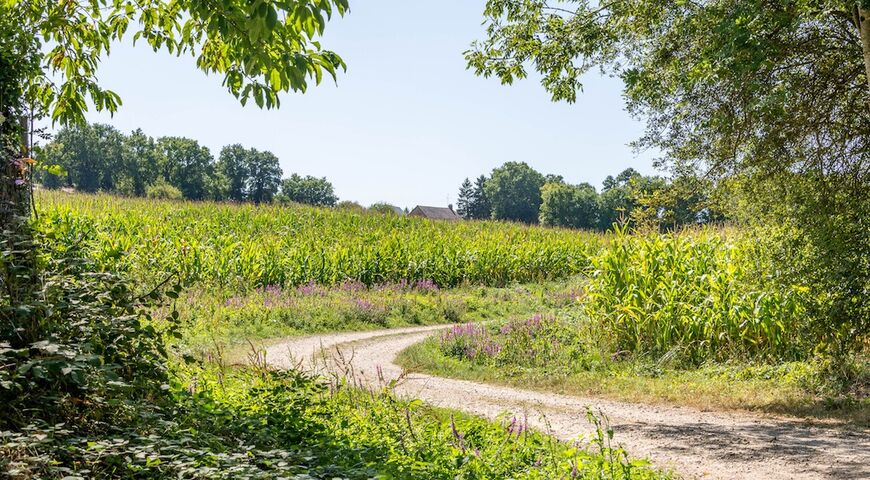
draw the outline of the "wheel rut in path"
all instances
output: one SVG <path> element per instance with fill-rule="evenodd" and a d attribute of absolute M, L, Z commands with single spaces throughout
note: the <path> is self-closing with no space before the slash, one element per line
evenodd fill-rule
<path fill-rule="evenodd" d="M 460 410 L 492 419 L 505 412 L 528 417 L 529 425 L 563 440 L 572 440 L 593 430 L 586 418 L 587 408 L 605 413 L 615 432 L 615 438 L 634 458 L 647 457 L 659 468 L 671 469 L 683 478 L 740 479 L 870 479 L 870 431 L 844 429 L 810 424 L 796 419 L 762 417 L 740 412 L 709 412 L 686 407 L 646 405 L 531 391 L 414 373 L 403 377 L 396 387 L 397 394 L 411 398 L 418 398 L 433 405 Z M 281 368 L 301 367 L 323 373 L 337 370 L 352 372 L 357 381 L 370 385 L 378 385 L 403 376 L 403 369 L 394 363 L 398 353 L 446 326 L 433 326 L 362 332 L 324 334 L 282 340 L 266 349 L 266 360 L 270 365 Z"/>

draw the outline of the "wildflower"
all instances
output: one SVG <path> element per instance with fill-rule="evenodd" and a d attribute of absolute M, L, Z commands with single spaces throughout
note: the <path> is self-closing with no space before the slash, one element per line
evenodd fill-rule
<path fill-rule="evenodd" d="M 21 178 L 14 180 L 14 184 L 17 186 L 21 186 L 25 184 L 27 182 L 23 179 L 19 179 Z"/>

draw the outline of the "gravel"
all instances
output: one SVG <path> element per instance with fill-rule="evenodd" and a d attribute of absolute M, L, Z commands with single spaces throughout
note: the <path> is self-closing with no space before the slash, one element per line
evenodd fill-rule
<path fill-rule="evenodd" d="M 870 479 L 870 429 L 854 430 L 810 423 L 799 419 L 756 415 L 734 412 L 702 411 L 687 407 L 647 405 L 537 392 L 415 373 L 407 374 L 394 361 L 398 353 L 446 326 L 435 326 L 362 332 L 327 334 L 285 339 L 267 348 L 266 361 L 273 366 L 283 368 L 302 367 L 322 374 L 349 376 L 363 385 L 379 385 L 398 380 L 395 390 L 398 395 L 421 399 L 433 405 L 460 410 L 492 419 L 506 412 L 527 416 L 530 426 L 567 441 L 593 431 L 585 416 L 588 409 L 605 414 L 615 432 L 615 439 L 635 458 L 647 457 L 657 467 L 673 471 L 683 478 L 754 479 Z"/>

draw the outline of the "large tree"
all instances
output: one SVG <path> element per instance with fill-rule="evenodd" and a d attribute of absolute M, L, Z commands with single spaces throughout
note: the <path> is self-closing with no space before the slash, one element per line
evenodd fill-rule
<path fill-rule="evenodd" d="M 100 124 L 83 124 L 61 129 L 45 150 L 46 163 L 60 166 L 67 172 L 65 184 L 86 192 L 113 191 L 123 168 L 123 135 L 112 126 Z"/>
<path fill-rule="evenodd" d="M 161 163 L 160 152 L 153 138 L 145 134 L 141 129 L 137 129 L 123 139 L 122 166 L 115 189 L 124 193 L 137 196 L 144 196 L 147 187 L 157 180 L 158 167 Z"/>
<path fill-rule="evenodd" d="M 281 186 L 281 193 L 286 199 L 294 202 L 317 206 L 335 206 L 338 199 L 334 192 L 333 185 L 325 178 L 319 178 L 311 176 L 301 176 L 294 173 L 288 178 L 283 180 Z"/>
<path fill-rule="evenodd" d="M 457 199 L 457 207 L 456 211 L 458 215 L 465 219 L 469 219 L 469 208 L 472 202 L 473 186 L 469 178 L 465 178 L 460 187 Z"/>
<path fill-rule="evenodd" d="M 561 182 L 547 182 L 541 190 L 542 202 L 539 218 L 541 223 L 546 226 L 553 226 L 573 228 L 594 229 L 598 224 L 598 195 L 594 187 L 588 184 L 571 185 Z"/>
<path fill-rule="evenodd" d="M 200 145 L 194 140 L 182 137 L 161 137 L 157 141 L 162 163 L 160 171 L 164 180 L 179 189 L 187 200 L 203 200 L 211 197 L 210 187 L 213 183 L 212 179 L 215 173 L 213 158 L 208 148 Z"/>
<path fill-rule="evenodd" d="M 248 164 L 248 169 L 249 175 L 247 189 L 249 200 L 257 203 L 270 202 L 280 187 L 282 173 L 277 156 L 268 151 L 259 151 L 252 149 Z"/>
<path fill-rule="evenodd" d="M 218 173 L 221 174 L 226 184 L 225 194 L 229 199 L 238 202 L 246 200 L 248 180 L 250 175 L 250 164 L 252 151 L 246 149 L 240 144 L 234 144 L 223 147 L 219 155 L 217 166 Z"/>
<path fill-rule="evenodd" d="M 545 177 L 524 162 L 508 162 L 493 170 L 491 175 L 485 184 L 485 193 L 490 203 L 493 219 L 518 221 L 526 223 L 537 223 L 541 201 L 541 188 L 545 182 Z"/>
<path fill-rule="evenodd" d="M 841 347 L 861 339 L 870 329 L 870 267 L 870 143 L 870 4 L 867 0 L 759 1 L 730 0 L 665 2 L 654 0 L 602 1 L 488 0 L 485 12 L 487 35 L 467 52 L 468 65 L 482 76 L 496 75 L 506 84 L 526 76 L 529 67 L 540 73 L 542 84 L 555 100 L 574 101 L 584 73 L 597 67 L 624 80 L 628 111 L 647 120 L 646 134 L 636 142 L 638 147 L 655 147 L 664 152 L 662 164 L 676 170 L 697 169 L 706 179 L 750 200 L 748 218 L 776 231 L 764 239 L 777 238 L 783 261 L 774 269 L 784 275 L 783 281 L 808 286 L 817 297 L 810 307 L 825 335 L 824 346 Z"/>
<path fill-rule="evenodd" d="M 492 214 L 490 201 L 486 193 L 485 186 L 488 179 L 485 175 L 481 175 L 475 180 L 471 200 L 469 207 L 469 218 L 479 220 L 491 218 Z"/>

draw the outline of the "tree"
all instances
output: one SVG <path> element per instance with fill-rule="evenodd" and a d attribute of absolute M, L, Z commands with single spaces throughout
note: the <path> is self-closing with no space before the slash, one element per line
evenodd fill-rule
<path fill-rule="evenodd" d="M 229 199 L 240 203 L 246 199 L 247 191 L 247 187 L 250 175 L 251 151 L 247 150 L 240 144 L 234 144 L 223 147 L 220 153 L 216 168 L 219 174 L 221 174 L 226 182 L 226 195 Z"/>
<path fill-rule="evenodd" d="M 123 165 L 123 135 L 112 126 L 97 124 L 92 125 L 82 124 L 61 129 L 50 146 L 45 149 L 46 163 L 60 165 L 67 173 L 66 184 L 84 192 L 113 191 Z"/>
<path fill-rule="evenodd" d="M 487 181 L 487 177 L 481 174 L 475 181 L 471 199 L 472 200 L 469 206 L 469 218 L 479 220 L 492 218 L 491 206 L 485 190 L 485 185 Z"/>
<path fill-rule="evenodd" d="M 870 7 L 866 1 L 754 2 L 727 0 L 712 2 L 662 2 L 647 0 L 620 2 L 569 1 L 555 6 L 544 0 L 488 0 L 486 10 L 486 37 L 465 53 L 469 66 L 482 76 L 497 75 L 504 84 L 526 76 L 526 65 L 533 65 L 554 100 L 575 101 L 582 73 L 596 67 L 623 79 L 628 111 L 646 119 L 647 130 L 636 146 L 660 148 L 665 154 L 662 165 L 677 169 L 696 168 L 715 184 L 731 184 L 733 194 L 745 197 L 749 212 L 728 212 L 746 216 L 751 224 L 781 232 L 778 247 L 783 249 L 782 261 L 775 268 L 784 284 L 806 285 L 818 300 L 808 307 L 818 315 L 822 347 L 835 350 L 861 343 L 870 330 L 870 296 L 865 294 L 870 278 L 870 236 L 866 235 L 870 208 L 867 192 L 870 187 Z"/>
<path fill-rule="evenodd" d="M 122 159 L 122 166 L 116 188 L 120 192 L 138 196 L 145 196 L 147 186 L 155 182 L 157 178 L 158 167 L 161 162 L 160 153 L 153 138 L 144 134 L 140 128 L 123 138 Z M 121 192 L 126 188 L 130 190 L 126 192 Z M 123 188 L 122 185 L 129 185 Z"/>
<path fill-rule="evenodd" d="M 537 223 L 541 201 L 541 188 L 545 181 L 544 176 L 523 162 L 507 162 L 502 166 L 493 170 L 490 179 L 486 181 L 484 189 L 491 206 L 493 219 L 518 221 L 526 223 Z"/>
<path fill-rule="evenodd" d="M 484 189 L 487 180 L 486 176 L 482 175 L 477 178 L 473 185 L 467 177 L 460 187 L 459 195 L 457 201 L 457 213 L 465 219 L 474 220 L 490 219 L 492 216 L 490 205 Z"/>
<path fill-rule="evenodd" d="M 334 192 L 332 184 L 325 178 L 318 178 L 311 176 L 307 176 L 303 177 L 297 174 L 292 174 L 290 177 L 282 181 L 281 190 L 282 195 L 288 200 L 300 203 L 317 206 L 335 206 L 338 199 Z"/>
<path fill-rule="evenodd" d="M 560 227 L 594 229 L 598 226 L 598 194 L 590 184 L 570 185 L 564 183 L 548 182 L 541 189 L 542 203 L 540 210 L 540 221 L 543 225 Z"/>
<path fill-rule="evenodd" d="M 457 214 L 465 219 L 469 219 L 469 207 L 473 201 L 474 188 L 469 178 L 465 178 L 460 187 L 459 193 L 457 197 Z"/>
<path fill-rule="evenodd" d="M 273 153 L 266 151 L 259 152 L 259 151 L 252 149 L 249 157 L 248 168 L 249 175 L 247 187 L 248 199 L 258 204 L 271 201 L 274 196 L 278 191 L 281 181 L 282 171 L 280 167 L 279 160 Z"/>
<path fill-rule="evenodd" d="M 181 137 L 162 137 L 157 140 L 157 145 L 160 151 L 162 164 L 160 170 L 162 178 L 171 185 L 179 189 L 187 200 L 202 200 L 210 197 L 210 187 L 214 173 L 214 165 L 213 158 L 208 148 L 201 146 L 194 140 Z"/>
<path fill-rule="evenodd" d="M 373 204 L 368 207 L 367 211 L 383 215 L 399 215 L 402 209 L 394 205 L 390 204 L 386 202 L 378 202 Z"/>

